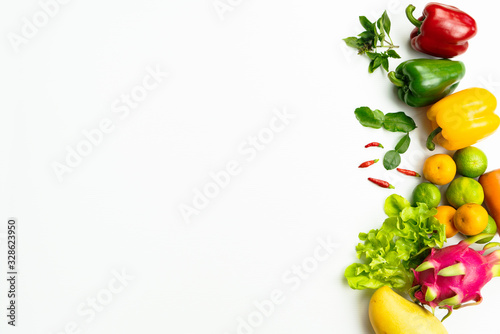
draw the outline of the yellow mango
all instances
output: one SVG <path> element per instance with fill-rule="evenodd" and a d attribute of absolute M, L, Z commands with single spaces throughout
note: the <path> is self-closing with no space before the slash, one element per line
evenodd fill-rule
<path fill-rule="evenodd" d="M 430 312 L 421 306 L 406 299 L 401 296 L 388 287 L 385 286 L 378 289 L 372 296 L 369 305 L 369 319 L 376 334 L 447 334 L 447 331 L 440 321 Z"/>

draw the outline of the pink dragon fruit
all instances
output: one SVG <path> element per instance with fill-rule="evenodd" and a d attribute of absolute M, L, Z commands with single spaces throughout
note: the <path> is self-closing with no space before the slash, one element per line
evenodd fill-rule
<path fill-rule="evenodd" d="M 451 314 L 452 310 L 464 306 L 478 304 L 483 300 L 480 291 L 483 286 L 495 276 L 500 276 L 500 249 L 487 255 L 483 255 L 486 249 L 500 245 L 496 243 L 487 244 L 481 252 L 468 247 L 473 243 L 490 235 L 483 234 L 462 241 L 458 244 L 440 249 L 431 249 L 431 253 L 413 272 L 415 277 L 411 294 L 421 303 L 428 305 L 433 309 L 439 307 L 448 309 L 448 313 L 445 318 Z M 464 305 L 468 301 L 476 302 Z"/>

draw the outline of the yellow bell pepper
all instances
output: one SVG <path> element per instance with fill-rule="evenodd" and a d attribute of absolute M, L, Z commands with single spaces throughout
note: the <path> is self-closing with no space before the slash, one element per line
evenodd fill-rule
<path fill-rule="evenodd" d="M 482 88 L 470 88 L 455 93 L 442 99 L 430 107 L 427 112 L 427 118 L 431 121 L 433 130 L 427 140 L 427 148 L 433 151 L 435 147 L 433 140 L 438 144 L 448 150 L 457 150 L 472 145 L 494 133 L 500 125 L 500 117 L 494 113 L 497 103 L 495 96 L 487 90 Z"/>

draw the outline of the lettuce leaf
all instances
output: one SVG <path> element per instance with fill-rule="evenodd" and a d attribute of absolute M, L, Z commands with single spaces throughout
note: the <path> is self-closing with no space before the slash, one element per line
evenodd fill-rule
<path fill-rule="evenodd" d="M 415 268 L 428 254 L 433 247 L 441 248 L 446 240 L 445 233 L 445 226 L 438 221 L 434 216 L 437 212 L 436 208 L 429 209 L 425 203 L 419 203 L 412 208 L 407 200 L 398 195 L 390 195 L 383 208 L 389 217 L 385 220 L 380 229 L 374 229 L 366 233 L 360 233 L 359 238 L 362 242 L 356 246 L 357 257 L 363 261 L 362 263 L 354 263 L 347 267 L 344 274 L 350 287 L 354 289 L 376 289 L 385 285 L 395 289 L 406 289 L 410 287 L 414 278 L 410 268 Z"/>
<path fill-rule="evenodd" d="M 409 201 L 403 197 L 399 195 L 395 194 L 391 194 L 385 201 L 384 206 L 384 211 L 389 217 L 398 216 L 401 211 L 405 208 L 411 206 Z"/>

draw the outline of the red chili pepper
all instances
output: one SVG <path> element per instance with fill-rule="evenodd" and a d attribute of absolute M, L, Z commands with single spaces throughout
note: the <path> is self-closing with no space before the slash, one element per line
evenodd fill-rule
<path fill-rule="evenodd" d="M 379 161 L 379 159 L 374 159 L 376 160 L 372 160 L 366 161 L 359 165 L 358 168 L 365 168 L 370 166 Z"/>
<path fill-rule="evenodd" d="M 373 147 L 377 147 L 384 148 L 382 144 L 378 142 L 370 142 L 372 143 L 367 143 L 369 144 L 365 145 L 365 148 Z"/>
<path fill-rule="evenodd" d="M 383 188 L 385 188 L 394 189 L 395 187 L 388 182 L 383 180 L 372 178 L 368 178 L 368 180 L 377 185 Z"/>
<path fill-rule="evenodd" d="M 420 177 L 420 174 L 414 171 L 400 168 L 397 168 L 397 171 L 403 174 L 411 176 Z"/>

